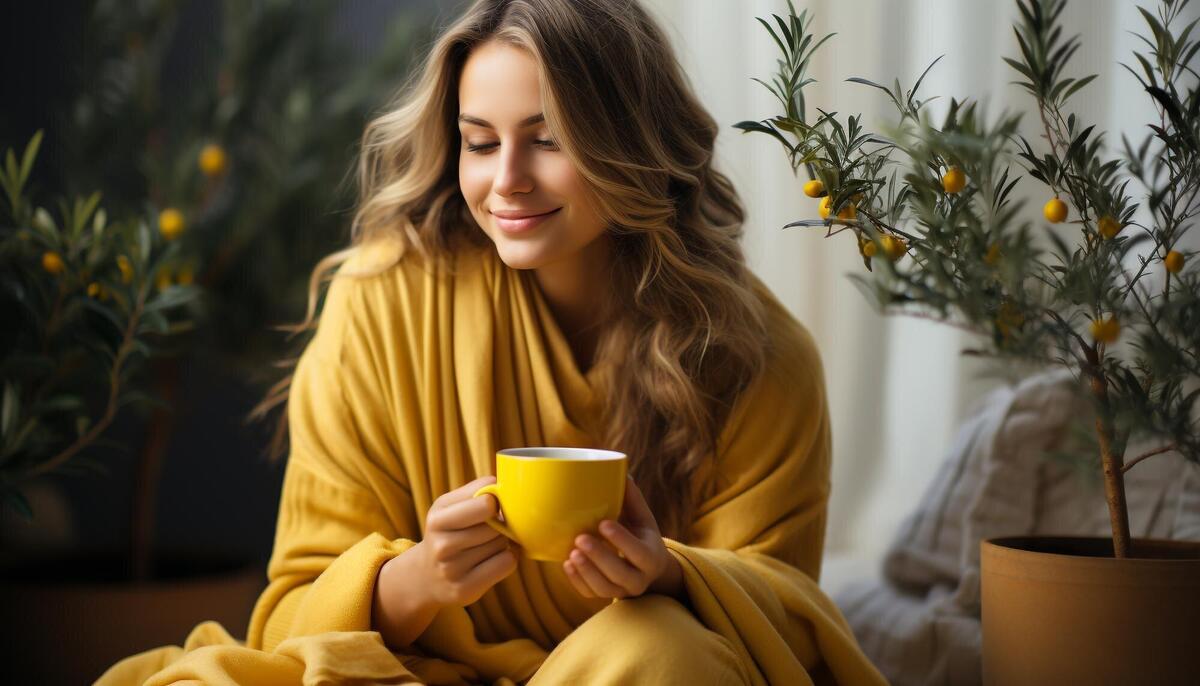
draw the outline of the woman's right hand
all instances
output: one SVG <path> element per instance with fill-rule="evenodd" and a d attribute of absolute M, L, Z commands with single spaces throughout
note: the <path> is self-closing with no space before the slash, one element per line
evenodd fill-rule
<path fill-rule="evenodd" d="M 513 572 L 517 566 L 517 555 L 508 539 L 485 522 L 498 514 L 498 502 L 494 496 L 471 497 L 480 488 L 497 480 L 494 476 L 485 476 L 443 495 L 433 501 L 426 518 L 426 530 L 423 540 L 402 557 L 418 552 L 413 560 L 422 588 L 436 606 L 466 606 L 476 601 L 493 586 Z"/>
<path fill-rule="evenodd" d="M 411 644 L 426 630 L 441 607 L 466 606 L 476 601 L 493 586 L 517 569 L 517 558 L 507 539 L 485 523 L 498 512 L 498 503 L 493 496 L 474 498 L 473 494 L 480 488 L 495 481 L 494 475 L 475 480 L 436 499 L 427 513 L 425 535 L 422 541 L 385 563 L 378 576 L 373 604 L 372 626 L 380 632 L 388 646 L 395 650 Z"/>

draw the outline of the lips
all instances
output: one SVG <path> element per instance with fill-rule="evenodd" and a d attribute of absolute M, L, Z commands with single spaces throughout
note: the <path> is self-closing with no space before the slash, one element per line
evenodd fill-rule
<path fill-rule="evenodd" d="M 500 230 L 509 235 L 517 235 L 528 231 L 547 220 L 558 212 L 562 207 L 538 214 L 527 211 L 505 210 L 496 210 L 491 213 L 495 216 L 495 223 Z"/>
<path fill-rule="evenodd" d="M 544 211 L 518 210 L 493 210 L 491 214 L 504 219 L 521 219 L 549 214 L 557 210 L 558 208 Z"/>

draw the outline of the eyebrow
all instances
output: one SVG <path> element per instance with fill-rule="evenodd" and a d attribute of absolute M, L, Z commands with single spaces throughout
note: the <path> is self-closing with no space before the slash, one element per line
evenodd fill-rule
<path fill-rule="evenodd" d="M 492 124 L 485 120 L 466 114 L 459 114 L 458 121 L 493 129 L 495 128 Z M 544 113 L 540 113 L 527 117 L 518 123 L 518 128 L 524 128 L 544 121 Z"/>

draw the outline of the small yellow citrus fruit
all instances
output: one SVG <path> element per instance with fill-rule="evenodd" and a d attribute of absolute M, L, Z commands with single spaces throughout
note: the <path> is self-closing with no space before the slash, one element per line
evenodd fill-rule
<path fill-rule="evenodd" d="M 1121 230 L 1121 226 L 1117 220 L 1110 216 L 1105 216 L 1100 218 L 1097 225 L 1099 233 L 1106 239 L 1111 239 L 1117 235 Z"/>
<path fill-rule="evenodd" d="M 220 145 L 214 144 L 208 144 L 203 147 L 198 158 L 198 165 L 201 170 L 206 176 L 213 177 L 217 176 L 223 173 L 227 167 L 227 156 L 224 150 Z"/>
<path fill-rule="evenodd" d="M 158 273 L 156 277 L 155 284 L 158 291 L 163 291 L 172 285 L 172 281 L 170 271 L 166 268 L 162 268 Z"/>
<path fill-rule="evenodd" d="M 907 246 L 903 239 L 892 235 L 885 235 L 881 237 L 880 242 L 886 256 L 893 262 L 897 261 L 906 254 Z"/>
<path fill-rule="evenodd" d="M 827 195 L 822 198 L 819 204 L 818 209 L 819 214 L 822 219 L 828 218 L 830 211 L 831 197 Z"/>
<path fill-rule="evenodd" d="M 998 309 L 995 321 L 998 330 L 1002 337 L 1006 339 L 1011 338 L 1014 329 L 1017 329 L 1024 324 L 1025 318 L 1018 308 L 1013 305 L 1010 300 L 1003 301 Z"/>
<path fill-rule="evenodd" d="M 65 269 L 65 264 L 62 258 L 57 252 L 51 251 L 46 251 L 42 257 L 42 265 L 46 272 L 56 275 L 62 273 Z"/>
<path fill-rule="evenodd" d="M 952 166 L 942 178 L 943 187 L 946 193 L 953 194 L 958 193 L 964 189 L 966 184 L 966 178 L 964 173 L 956 166 Z"/>
<path fill-rule="evenodd" d="M 1052 223 L 1059 223 L 1065 220 L 1068 214 L 1068 209 L 1066 203 L 1056 197 L 1048 201 L 1043 208 L 1043 213 L 1046 219 Z"/>
<path fill-rule="evenodd" d="M 87 290 L 88 296 L 97 299 L 101 299 L 104 294 L 103 287 L 97 282 L 93 282 L 88 285 Z"/>
<path fill-rule="evenodd" d="M 194 271 L 192 267 L 184 265 L 186 266 L 181 267 L 177 275 L 176 282 L 181 285 L 191 285 L 194 281 Z"/>
<path fill-rule="evenodd" d="M 1175 274 L 1182 270 L 1185 263 L 1185 258 L 1180 252 L 1172 250 L 1168 253 L 1164 259 L 1164 265 L 1168 272 Z"/>
<path fill-rule="evenodd" d="M 177 238 L 183 231 L 185 227 L 185 222 L 183 214 L 178 210 L 174 208 L 167 208 L 160 213 L 159 218 L 159 229 L 164 238 L 169 241 Z"/>
<path fill-rule="evenodd" d="M 121 278 L 122 282 L 127 284 L 131 282 L 134 276 L 134 270 L 127 256 L 123 255 L 119 255 L 117 258 L 117 264 L 121 274 Z"/>
<path fill-rule="evenodd" d="M 1090 332 L 1093 339 L 1100 343 L 1109 344 L 1117 340 L 1120 334 L 1121 328 L 1119 323 L 1113 315 L 1105 318 L 1093 320 L 1090 324 Z"/>
<path fill-rule="evenodd" d="M 984 259 L 985 263 L 990 266 L 994 266 L 999 260 L 1001 256 L 1000 245 L 999 241 L 990 245 Z"/>
<path fill-rule="evenodd" d="M 809 197 L 814 198 L 821 197 L 824 192 L 824 184 L 819 180 L 814 179 L 805 183 L 803 189 L 804 193 Z"/>
<path fill-rule="evenodd" d="M 877 252 L 877 243 L 870 239 L 859 240 L 859 248 L 860 254 L 867 258 L 871 258 L 875 256 Z"/>

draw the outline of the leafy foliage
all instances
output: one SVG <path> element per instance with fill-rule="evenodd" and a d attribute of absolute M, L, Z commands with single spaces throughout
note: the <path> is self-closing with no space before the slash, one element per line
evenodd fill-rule
<path fill-rule="evenodd" d="M 27 145 L 19 161 L 10 148 L 0 180 L 8 204 L 0 228 L 0 308 L 5 324 L 0 345 L 0 498 L 26 516 L 33 516 L 20 488 L 30 479 L 53 470 L 62 473 L 103 471 L 103 465 L 80 453 L 97 444 L 120 408 L 129 404 L 152 404 L 155 400 L 137 389 L 136 375 L 149 357 L 161 353 L 167 337 L 191 327 L 189 306 L 196 304 L 199 291 L 193 284 L 161 284 L 154 278 L 164 264 L 176 259 L 181 247 L 152 232 L 144 215 L 110 223 L 99 193 L 58 202 L 57 216 L 25 193 L 42 138 L 40 130 Z"/>
<path fill-rule="evenodd" d="M 739 122 L 738 129 L 769 134 L 782 144 L 794 168 L 819 181 L 830 210 L 822 218 L 794 221 L 786 227 L 824 227 L 827 237 L 851 231 L 871 275 L 854 277 L 882 309 L 935 318 L 978 334 L 982 345 L 972 352 L 1006 360 L 1066 366 L 1093 391 L 1100 442 L 1120 466 L 1126 444 L 1135 436 L 1153 437 L 1192 460 L 1200 461 L 1200 269 L 1180 241 L 1200 212 L 1200 107 L 1195 60 L 1200 44 L 1191 38 L 1196 22 L 1172 28 L 1188 0 L 1161 0 L 1157 14 L 1141 9 L 1151 36 L 1142 38 L 1150 52 L 1133 54 L 1141 72 L 1127 66 L 1162 115 L 1138 145 L 1122 138 L 1123 157 L 1110 156 L 1104 132 L 1067 111 L 1067 102 L 1096 76 L 1068 77 L 1068 64 L 1080 45 L 1079 36 L 1066 37 L 1060 20 L 1067 0 L 1017 0 L 1020 17 L 1014 29 L 1018 55 L 1004 60 L 1018 74 L 1017 82 L 1034 100 L 1044 141 L 1029 141 L 1019 134 L 1020 116 L 1006 112 L 989 118 L 976 103 L 951 99 L 941 120 L 935 123 L 918 91 L 928 68 L 909 90 L 856 77 L 848 80 L 883 92 L 894 106 L 899 118 L 886 136 L 864 129 L 861 118 L 817 110 L 815 118 L 805 114 L 803 88 L 814 81 L 805 73 L 814 49 L 831 36 L 814 42 L 807 11 L 797 15 L 789 0 L 790 17 L 773 16 L 782 36 L 760 19 L 784 54 L 771 90 L 785 106 L 783 114 L 766 120 Z M 1045 250 L 1011 191 L 1025 177 L 1047 188 Z M 1136 201 L 1129 187 L 1136 182 L 1145 193 Z"/>

